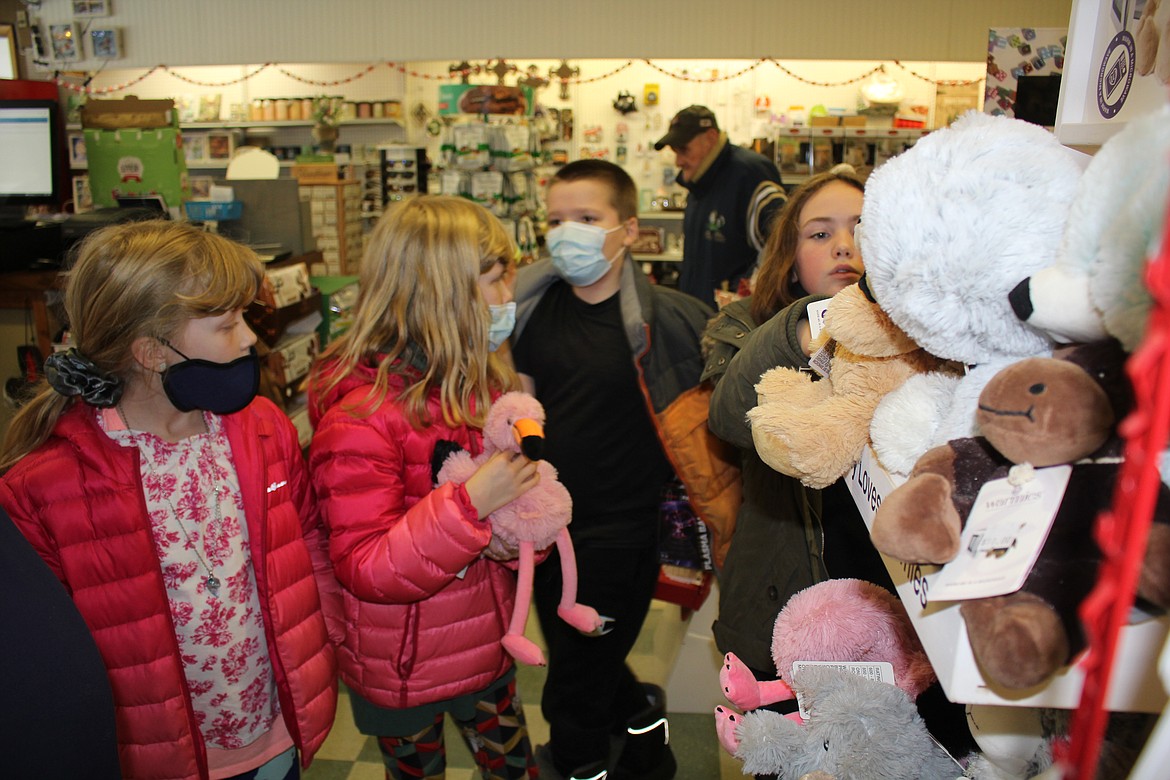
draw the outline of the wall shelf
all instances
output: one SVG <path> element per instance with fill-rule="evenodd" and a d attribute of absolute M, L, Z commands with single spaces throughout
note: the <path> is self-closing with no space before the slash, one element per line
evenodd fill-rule
<path fill-rule="evenodd" d="M 184 130 L 209 130 L 238 128 L 243 129 L 256 129 L 271 128 L 275 129 L 294 128 L 312 128 L 315 123 L 310 120 L 282 120 L 280 121 L 229 121 L 207 122 L 186 122 L 180 123 L 180 128 Z M 390 125 L 400 127 L 406 127 L 400 119 L 386 118 L 361 119 L 347 120 L 339 122 L 340 127 L 355 126 L 379 126 Z M 65 125 L 67 129 L 74 130 L 82 129 L 78 122 Z"/>
<path fill-rule="evenodd" d="M 254 129 L 272 128 L 276 129 L 287 128 L 311 128 L 316 124 L 310 120 L 281 120 L 277 121 L 230 121 L 181 123 L 180 128 L 185 129 L 208 129 L 231 128 Z M 339 127 L 368 125 L 373 126 L 386 125 L 405 126 L 401 120 L 389 118 L 365 118 L 361 119 L 345 120 L 339 122 Z"/>
<path fill-rule="evenodd" d="M 683 258 L 682 252 L 666 251 L 664 252 L 655 254 L 641 253 L 630 253 L 633 259 L 640 262 L 681 262 Z"/>

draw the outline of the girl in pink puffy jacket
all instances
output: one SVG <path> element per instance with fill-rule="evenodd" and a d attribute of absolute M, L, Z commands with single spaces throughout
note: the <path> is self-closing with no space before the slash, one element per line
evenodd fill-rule
<path fill-rule="evenodd" d="M 514 677 L 514 664 L 500 643 L 509 623 L 517 588 L 514 570 L 498 561 L 488 515 L 537 484 L 536 466 L 521 455 L 496 453 L 464 483 L 433 484 L 444 454 L 452 443 L 477 456 L 483 449 L 481 426 L 492 399 L 519 384 L 514 373 L 495 351 L 509 335 L 514 314 L 511 287 L 515 249 L 499 221 L 468 199 L 445 196 L 421 196 L 390 208 L 368 239 L 360 277 L 360 295 L 350 329 L 324 352 L 310 379 L 310 408 L 315 427 L 309 467 L 330 536 L 330 553 L 342 591 L 345 637 L 338 651 L 342 679 L 350 689 L 355 721 L 360 732 L 377 736 L 389 778 L 443 777 L 445 772 L 444 719 L 449 712 L 467 740 L 483 778 L 535 778 L 536 769 Z"/>
<path fill-rule="evenodd" d="M 13 419 L 0 452 L 0 503 L 70 594 L 97 642 L 114 694 L 119 758 L 125 779 L 297 778 L 331 728 L 336 702 L 335 661 L 320 603 L 337 593 L 295 429 L 273 402 L 256 397 L 259 373 L 254 335 L 242 318 L 243 310 L 256 296 L 264 271 L 250 249 L 183 223 L 160 221 L 115 225 L 88 236 L 68 277 L 65 302 L 73 347 L 45 360 L 46 383 Z"/>

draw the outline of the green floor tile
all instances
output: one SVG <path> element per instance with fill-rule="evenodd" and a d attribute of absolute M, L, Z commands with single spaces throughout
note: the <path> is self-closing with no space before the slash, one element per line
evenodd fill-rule
<path fill-rule="evenodd" d="M 354 762 L 318 759 L 307 769 L 302 772 L 302 780 L 346 780 L 353 767 Z"/>

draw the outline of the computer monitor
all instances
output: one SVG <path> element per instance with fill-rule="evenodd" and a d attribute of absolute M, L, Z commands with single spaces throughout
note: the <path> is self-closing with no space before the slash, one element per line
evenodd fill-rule
<path fill-rule="evenodd" d="M 1013 114 L 1015 118 L 1046 127 L 1053 127 L 1056 120 L 1061 80 L 1061 74 L 1022 76 L 1018 79 L 1016 99 L 1013 106 Z"/>
<path fill-rule="evenodd" d="M 32 99 L 0 99 L 0 206 L 48 205 L 57 208 L 64 199 L 61 189 L 65 159 L 64 135 L 60 120 L 60 107 L 56 101 Z"/>

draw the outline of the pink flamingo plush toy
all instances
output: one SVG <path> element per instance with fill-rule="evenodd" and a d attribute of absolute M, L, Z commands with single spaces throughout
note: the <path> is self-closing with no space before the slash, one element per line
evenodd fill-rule
<path fill-rule="evenodd" d="M 542 550 L 555 543 L 560 554 L 563 584 L 562 597 L 556 613 L 578 630 L 588 634 L 602 632 L 605 621 L 594 608 L 576 603 L 577 575 L 575 556 L 567 526 L 571 519 L 571 496 L 557 478 L 556 470 L 547 462 L 539 459 L 543 442 L 544 409 L 534 397 L 520 392 L 509 392 L 499 397 L 489 410 L 483 429 L 485 450 L 475 458 L 465 451 L 456 451 L 447 456 L 437 476 L 437 483 L 465 482 L 485 460 L 498 451 L 522 452 L 527 458 L 538 462 L 539 483 L 515 500 L 492 513 L 489 518 L 493 528 L 493 547 L 519 551 L 517 596 L 509 627 L 502 641 L 507 652 L 519 661 L 531 665 L 545 665 L 546 661 L 539 647 L 524 635 L 531 600 L 536 550 Z"/>

